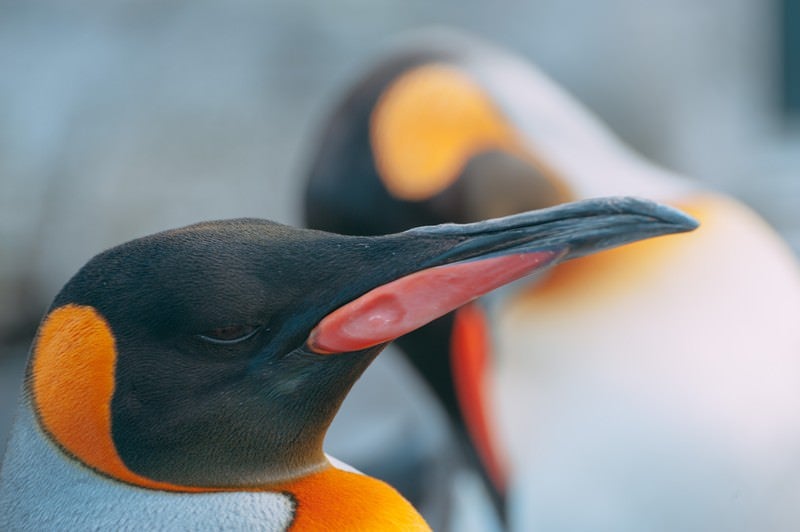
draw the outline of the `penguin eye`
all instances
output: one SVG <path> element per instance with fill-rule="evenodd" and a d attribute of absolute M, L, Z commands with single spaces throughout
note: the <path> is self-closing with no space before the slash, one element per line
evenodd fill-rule
<path fill-rule="evenodd" d="M 230 345 L 242 342 L 250 338 L 256 334 L 260 328 L 256 326 L 244 325 L 227 325 L 229 326 L 219 327 L 198 335 L 201 340 L 220 345 Z"/>

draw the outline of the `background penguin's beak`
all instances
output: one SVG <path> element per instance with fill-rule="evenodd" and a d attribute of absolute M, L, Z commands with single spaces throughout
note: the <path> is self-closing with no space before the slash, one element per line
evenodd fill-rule
<path fill-rule="evenodd" d="M 410 238 L 440 238 L 453 243 L 433 256 L 421 256 L 418 268 L 412 273 L 384 283 L 328 314 L 312 331 L 307 342 L 308 349 L 320 355 L 358 351 L 391 341 L 423 325 L 498 287 L 556 263 L 647 238 L 693 230 L 699 225 L 695 220 L 672 208 L 635 198 L 609 198 L 588 200 L 471 224 L 447 224 L 412 229 L 401 234 Z"/>

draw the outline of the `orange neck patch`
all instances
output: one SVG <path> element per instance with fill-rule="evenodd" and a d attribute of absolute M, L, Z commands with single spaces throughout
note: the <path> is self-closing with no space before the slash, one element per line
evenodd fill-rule
<path fill-rule="evenodd" d="M 129 470 L 118 455 L 111 436 L 111 402 L 115 385 L 116 348 L 113 333 L 104 318 L 92 307 L 69 304 L 52 311 L 41 326 L 37 338 L 30 369 L 29 381 L 35 410 L 44 429 L 57 444 L 68 453 L 91 468 L 107 476 L 138 486 L 173 491 L 204 491 L 196 488 L 176 486 L 143 477 Z"/>
<path fill-rule="evenodd" d="M 360 474 L 329 467 L 322 471 L 288 482 L 270 486 L 270 491 L 284 491 L 290 493 L 296 500 L 295 518 L 290 530 L 295 531 L 328 530 L 366 530 L 429 531 L 430 527 L 408 501 L 403 498 L 394 488 L 379 480 Z"/>
<path fill-rule="evenodd" d="M 413 69 L 398 78 L 384 93 L 378 102 L 371 117 L 370 138 L 379 174 L 389 192 L 399 199 L 417 201 L 427 199 L 442 191 L 456 180 L 459 173 L 472 155 L 488 149 L 499 149 L 517 153 L 521 151 L 520 143 L 512 130 L 477 83 L 459 69 L 440 64 L 432 64 Z"/>

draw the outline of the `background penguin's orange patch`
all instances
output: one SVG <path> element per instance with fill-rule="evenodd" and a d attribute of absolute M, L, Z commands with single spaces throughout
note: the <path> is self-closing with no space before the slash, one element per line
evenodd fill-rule
<path fill-rule="evenodd" d="M 115 341 L 112 331 L 104 319 L 91 307 L 69 304 L 51 311 L 39 330 L 33 355 L 29 378 L 35 409 L 44 428 L 63 449 L 90 467 L 106 475 L 132 484 L 155 489 L 187 491 L 203 491 L 198 489 L 181 487 L 155 481 L 138 475 L 129 470 L 118 455 L 111 436 L 111 400 L 114 392 L 116 355 Z"/>
<path fill-rule="evenodd" d="M 487 373 L 490 360 L 491 343 L 488 319 L 478 303 L 472 302 L 456 311 L 451 339 L 451 361 L 456 391 L 466 424 L 480 456 L 494 485 L 501 493 L 505 492 L 507 480 L 505 460 L 499 453 L 499 449 L 494 443 L 493 435 L 497 434 L 490 415 L 492 409 L 489 403 L 491 392 L 487 390 L 488 384 Z"/>
<path fill-rule="evenodd" d="M 389 192 L 399 199 L 412 200 L 424 200 L 440 192 L 454 182 L 470 157 L 483 150 L 498 149 L 519 152 L 519 143 L 514 133 L 480 87 L 464 73 L 453 67 L 433 64 L 411 70 L 396 80 L 381 97 L 371 117 L 370 136 L 379 174 Z"/>

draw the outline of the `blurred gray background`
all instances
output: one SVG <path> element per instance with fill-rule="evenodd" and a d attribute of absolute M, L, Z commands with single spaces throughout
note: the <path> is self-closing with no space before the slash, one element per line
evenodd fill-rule
<path fill-rule="evenodd" d="M 794 0 L 650 0 L 427 1 L 423 0 L 297 0 L 284 2 L 175 0 L 0 1 L 0 449 L 4 447 L 11 405 L 17 393 L 24 355 L 43 310 L 64 282 L 93 254 L 133 237 L 206 219 L 252 216 L 299 224 L 299 201 L 307 155 L 313 148 L 317 128 L 344 89 L 399 33 L 438 24 L 465 29 L 517 51 L 559 82 L 605 120 L 623 138 L 648 157 L 738 197 L 756 209 L 800 250 L 800 12 Z"/>

